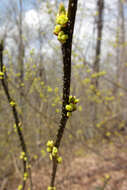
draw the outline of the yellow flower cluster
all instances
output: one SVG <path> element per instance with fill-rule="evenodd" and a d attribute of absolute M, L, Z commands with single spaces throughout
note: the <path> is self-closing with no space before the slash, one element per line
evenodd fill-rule
<path fill-rule="evenodd" d="M 3 66 L 3 72 L 6 72 L 6 68 L 7 67 Z"/>
<path fill-rule="evenodd" d="M 50 153 L 50 160 L 52 160 L 54 156 L 55 159 L 56 157 L 57 162 L 60 163 L 62 162 L 62 156 L 61 158 L 58 154 L 58 150 L 57 147 L 54 146 L 54 142 L 51 140 L 49 140 L 46 145 L 47 145 L 47 152 Z"/>
<path fill-rule="evenodd" d="M 49 185 L 48 190 L 56 190 L 56 187 L 52 187 L 50 186 Z"/>
<path fill-rule="evenodd" d="M 105 100 L 108 101 L 112 101 L 116 98 L 113 96 L 109 96 L 111 97 L 105 97 Z"/>
<path fill-rule="evenodd" d="M 3 79 L 4 75 L 4 73 L 2 72 L 0 72 L 0 79 Z"/>
<path fill-rule="evenodd" d="M 70 104 L 66 105 L 66 110 L 68 111 L 67 114 L 68 117 L 72 115 L 72 112 L 76 110 L 77 109 L 76 105 L 79 101 L 80 100 L 75 98 L 77 97 L 73 96 L 69 96 L 69 103 Z"/>
<path fill-rule="evenodd" d="M 27 169 L 31 168 L 31 166 L 32 165 L 28 164 L 26 166 Z"/>
<path fill-rule="evenodd" d="M 56 18 L 56 21 L 57 25 L 56 25 L 54 30 L 54 34 L 58 36 L 58 40 L 62 43 L 66 43 L 67 38 L 68 40 L 68 35 L 64 33 L 63 28 L 64 28 L 66 27 L 68 22 L 68 18 L 67 13 L 63 4 L 61 3 L 59 7 L 59 12 Z"/>
<path fill-rule="evenodd" d="M 84 84 L 89 84 L 91 81 L 91 79 L 89 78 L 85 78 L 83 81 Z"/>
<path fill-rule="evenodd" d="M 95 78 L 100 77 L 106 75 L 106 71 L 100 71 L 102 72 L 94 73 L 90 76 L 93 78 Z"/>
<path fill-rule="evenodd" d="M 59 14 L 61 15 L 57 15 L 56 22 L 58 24 L 60 25 L 58 26 L 65 27 L 68 21 L 67 13 L 66 12 L 62 12 L 62 13 Z"/>
<path fill-rule="evenodd" d="M 25 153 L 26 152 L 21 152 L 20 157 L 20 159 L 24 159 L 22 160 L 27 161 L 27 157 Z"/>
<path fill-rule="evenodd" d="M 21 185 L 19 185 L 18 188 L 18 190 L 22 190 L 23 186 Z"/>
<path fill-rule="evenodd" d="M 22 130 L 22 126 L 21 121 L 18 125 L 18 126 L 20 130 L 21 132 Z M 14 128 L 14 132 L 17 132 L 17 127 L 15 123 L 13 127 Z"/>
<path fill-rule="evenodd" d="M 12 107 L 16 105 L 17 104 L 13 101 L 11 101 L 10 104 Z"/>
<path fill-rule="evenodd" d="M 58 35 L 58 39 L 61 43 L 65 43 L 68 38 L 68 35 L 66 33 L 65 35 L 63 31 L 60 31 Z"/>
<path fill-rule="evenodd" d="M 25 172 L 23 177 L 24 181 L 26 181 L 28 177 L 28 173 L 26 172 Z"/>
<path fill-rule="evenodd" d="M 3 72 L 0 71 L 0 79 L 4 79 L 4 73 L 6 72 L 6 68 L 7 67 L 3 66 Z"/>
<path fill-rule="evenodd" d="M 105 179 L 108 180 L 112 177 L 108 174 L 105 174 Z"/>
<path fill-rule="evenodd" d="M 111 133 L 110 132 L 106 132 L 106 136 L 109 137 L 111 136 Z"/>

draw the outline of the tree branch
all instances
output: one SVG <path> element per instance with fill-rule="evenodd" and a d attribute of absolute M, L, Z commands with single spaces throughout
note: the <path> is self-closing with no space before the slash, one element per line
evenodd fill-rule
<path fill-rule="evenodd" d="M 55 145 L 55 147 L 59 148 L 60 144 L 64 131 L 68 119 L 67 114 L 66 105 L 68 104 L 70 91 L 71 75 L 71 59 L 72 45 L 72 41 L 74 29 L 75 20 L 77 8 L 78 0 L 69 0 L 68 11 L 68 19 L 69 19 L 67 27 L 65 29 L 67 35 L 68 33 L 68 41 L 67 39 L 66 43 L 62 44 L 63 65 L 63 74 L 64 72 L 63 81 L 63 92 L 62 109 L 61 118 L 57 135 Z M 57 168 L 57 162 L 56 158 L 53 158 L 53 165 L 51 181 L 50 186 L 53 187 L 54 187 L 55 179 Z"/>
<path fill-rule="evenodd" d="M 15 122 L 16 127 L 19 139 L 22 150 L 25 154 L 27 158 L 27 160 L 23 159 L 23 176 L 27 171 L 27 165 L 29 161 L 28 160 L 28 156 L 27 149 L 23 135 L 21 129 L 20 122 L 21 124 L 18 114 L 16 107 L 16 105 L 15 103 L 12 107 L 11 105 L 13 115 Z M 8 100 L 9 106 L 11 102 L 14 102 L 9 92 L 9 91 L 6 79 L 7 75 L 6 71 L 4 71 L 3 55 L 4 47 L 4 43 L 2 40 L 0 43 L 0 67 L 1 73 L 5 74 L 3 76 L 2 78 L 1 76 L 1 80 L 4 91 Z M 23 180 L 22 184 L 23 188 L 22 189 L 24 190 L 26 182 L 26 180 Z M 29 174 L 31 173 L 29 168 Z"/>

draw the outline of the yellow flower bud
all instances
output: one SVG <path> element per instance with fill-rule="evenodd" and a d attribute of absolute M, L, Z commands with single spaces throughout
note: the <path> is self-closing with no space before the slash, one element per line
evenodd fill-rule
<path fill-rule="evenodd" d="M 68 40 L 68 35 L 65 34 L 61 36 L 61 39 L 63 43 L 66 42 L 67 38 Z"/>
<path fill-rule="evenodd" d="M 71 111 L 75 111 L 77 108 L 75 104 L 71 103 L 70 106 L 74 109 Z"/>
<path fill-rule="evenodd" d="M 77 104 L 79 101 L 79 99 L 75 99 L 74 103 Z"/>
<path fill-rule="evenodd" d="M 61 163 L 62 161 L 62 157 L 58 157 L 57 160 L 58 163 Z"/>
<path fill-rule="evenodd" d="M 47 147 L 47 149 L 46 149 L 49 154 L 52 150 L 51 147 Z"/>
<path fill-rule="evenodd" d="M 24 174 L 23 180 L 24 178 L 24 182 L 28 177 L 28 173 L 26 171 Z"/>
<path fill-rule="evenodd" d="M 49 147 L 53 147 L 54 144 L 53 140 L 49 140 L 46 145 Z"/>
<path fill-rule="evenodd" d="M 60 25 L 56 25 L 54 31 L 52 32 L 56 35 L 58 35 L 61 30 L 61 26 Z"/>
<path fill-rule="evenodd" d="M 13 101 L 11 101 L 10 104 L 12 107 L 16 105 L 17 104 Z"/>
<path fill-rule="evenodd" d="M 58 35 L 58 39 L 61 43 L 65 43 L 68 38 L 68 35 L 64 34 L 64 32 L 62 30 L 61 33 L 60 31 Z"/>
<path fill-rule="evenodd" d="M 69 103 L 71 103 L 71 100 L 73 96 L 71 94 L 69 97 Z"/>
<path fill-rule="evenodd" d="M 70 105 L 66 105 L 66 110 L 69 111 L 73 111 L 73 106 L 69 104 Z"/>
<path fill-rule="evenodd" d="M 5 74 L 2 72 L 0 72 L 0 76 L 3 76 Z"/>
<path fill-rule="evenodd" d="M 50 159 L 51 161 L 52 159 L 52 154 L 49 155 Z"/>
<path fill-rule="evenodd" d="M 20 157 L 20 159 L 24 159 L 25 155 L 25 152 L 21 152 Z"/>
<path fill-rule="evenodd" d="M 4 75 L 4 73 L 2 72 L 0 72 L 0 79 L 3 79 Z"/>
<path fill-rule="evenodd" d="M 62 14 L 66 14 L 66 11 L 63 3 L 60 3 L 59 8 L 59 15 Z"/>
<path fill-rule="evenodd" d="M 26 156 L 24 157 L 24 161 L 27 161 L 28 160 Z"/>
<path fill-rule="evenodd" d="M 57 15 L 56 22 L 58 24 L 62 26 L 60 27 L 65 27 L 68 21 L 68 18 L 66 14 L 60 14 L 62 15 Z"/>
<path fill-rule="evenodd" d="M 73 114 L 71 112 L 67 112 L 67 117 L 69 117 Z"/>
<path fill-rule="evenodd" d="M 57 147 L 53 147 L 52 154 L 52 156 L 56 157 L 55 156 L 57 155 L 58 151 Z"/>
<path fill-rule="evenodd" d="M 21 185 L 19 185 L 18 188 L 18 190 L 22 190 L 23 186 Z"/>
<path fill-rule="evenodd" d="M 48 190 L 56 190 L 56 187 L 52 187 L 50 186 L 49 185 Z"/>

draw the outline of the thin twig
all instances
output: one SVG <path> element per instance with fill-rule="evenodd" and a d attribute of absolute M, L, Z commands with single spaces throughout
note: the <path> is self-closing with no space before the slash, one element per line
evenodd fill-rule
<path fill-rule="evenodd" d="M 29 164 L 28 158 L 28 154 L 27 149 L 23 135 L 21 129 L 20 125 L 20 121 L 17 110 L 16 105 L 15 103 L 12 107 L 11 105 L 13 115 L 15 122 L 16 127 L 18 136 L 20 141 L 20 143 L 22 150 L 25 154 L 27 158 L 27 160 L 23 159 L 23 176 L 27 171 L 27 164 Z M 3 74 L 4 72 L 4 76 L 1 79 L 2 85 L 5 93 L 8 100 L 9 106 L 11 101 L 15 102 L 14 101 L 11 96 L 9 91 L 6 79 L 7 79 L 7 74 L 4 70 L 3 55 L 4 47 L 4 43 L 2 40 L 0 43 L 0 69 Z M 24 190 L 25 188 L 26 182 L 27 181 L 23 179 L 22 185 L 23 187 L 22 189 Z M 31 170 L 29 169 L 28 169 L 30 177 L 31 175 Z M 31 183 L 31 188 L 32 186 L 32 179 L 30 179 Z"/>
<path fill-rule="evenodd" d="M 66 32 L 67 35 L 68 33 L 68 40 L 62 46 L 63 64 L 63 74 L 64 72 L 63 81 L 63 92 L 62 109 L 61 118 L 57 135 L 55 143 L 55 147 L 59 148 L 64 131 L 67 121 L 68 120 L 66 108 L 65 108 L 68 103 L 70 91 L 71 75 L 71 61 L 72 43 L 73 33 L 74 29 L 75 19 L 77 8 L 77 6 L 78 0 L 69 0 L 68 11 L 68 19 L 69 19 L 67 27 L 65 28 Z M 55 179 L 57 168 L 57 163 L 56 158 L 53 158 L 53 166 L 51 180 L 50 186 L 53 187 L 54 187 Z"/>

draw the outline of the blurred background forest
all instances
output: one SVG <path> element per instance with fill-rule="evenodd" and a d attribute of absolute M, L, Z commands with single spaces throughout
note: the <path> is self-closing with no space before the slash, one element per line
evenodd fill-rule
<path fill-rule="evenodd" d="M 102 17 L 100 17 L 99 6 L 99 0 L 79 0 L 73 40 L 72 61 L 71 93 L 80 99 L 77 110 L 68 121 L 61 146 L 61 154 L 63 158 L 63 162 L 60 169 L 61 174 L 58 175 L 58 184 L 59 189 L 80 189 L 93 190 L 98 188 L 95 183 L 102 177 L 109 175 L 107 178 L 111 178 L 108 183 L 105 189 L 116 189 L 124 190 L 123 184 L 127 179 L 127 165 L 122 166 L 120 161 L 125 164 L 127 153 L 126 145 L 127 137 L 127 0 L 103 0 L 104 6 L 102 9 Z M 37 190 L 46 188 L 50 170 L 50 163 L 45 146 L 46 142 L 50 139 L 54 139 L 57 131 L 61 112 L 63 66 L 62 61 L 61 45 L 53 33 L 57 11 L 61 0 L 0 0 L 0 39 L 4 39 L 5 43 L 4 58 L 4 63 L 6 67 L 8 78 L 8 86 L 11 95 L 16 102 L 17 107 L 23 127 L 22 131 L 29 151 L 33 174 L 33 179 Z M 13 116 L 0 82 L 0 190 L 15 190 L 20 182 L 21 171 L 21 161 L 19 158 L 21 150 L 19 141 L 14 124 Z M 118 166 L 122 168 L 123 173 L 118 172 Z M 107 168 L 114 167 L 113 174 Z M 67 7 L 68 0 L 63 0 L 66 7 Z M 100 52 L 96 51 L 100 42 Z M 94 167 L 88 175 L 89 167 Z M 106 165 L 109 160 L 111 165 Z M 121 181 L 117 184 L 115 180 Z M 93 176 L 94 172 L 98 177 Z M 59 186 L 62 182 L 63 186 Z M 109 177 L 111 175 L 116 177 Z"/>

